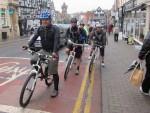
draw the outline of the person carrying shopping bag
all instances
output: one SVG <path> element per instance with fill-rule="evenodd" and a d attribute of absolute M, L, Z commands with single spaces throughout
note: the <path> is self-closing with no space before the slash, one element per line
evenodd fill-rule
<path fill-rule="evenodd" d="M 141 63 L 144 59 L 146 62 L 146 70 L 145 77 L 140 88 L 140 91 L 145 95 L 149 95 L 150 97 L 150 92 L 149 94 L 150 88 L 150 27 L 149 30 L 144 40 L 143 45 L 139 53 L 138 57 Z"/>

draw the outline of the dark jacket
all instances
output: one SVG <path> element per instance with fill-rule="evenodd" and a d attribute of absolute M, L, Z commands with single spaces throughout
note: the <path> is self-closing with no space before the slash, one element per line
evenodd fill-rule
<path fill-rule="evenodd" d="M 80 38 L 81 41 L 85 41 L 87 39 L 87 35 L 85 29 L 83 28 L 79 28 Z"/>
<path fill-rule="evenodd" d="M 74 43 L 79 43 L 80 44 L 81 43 L 80 38 L 80 34 L 79 30 L 77 26 L 69 28 L 68 28 L 66 33 L 66 37 L 67 39 L 71 39 Z"/>
<path fill-rule="evenodd" d="M 30 42 L 28 43 L 29 47 L 32 47 L 34 43 L 39 36 L 41 37 L 41 41 L 42 49 L 43 49 L 48 52 L 58 52 L 59 48 L 60 36 L 60 32 L 58 27 L 54 25 L 50 25 L 46 27 L 42 26 L 40 26 L 34 36 L 30 41 Z"/>
<path fill-rule="evenodd" d="M 95 37 L 93 39 L 94 43 L 98 44 L 102 46 L 105 46 L 106 44 L 107 39 L 106 38 L 106 33 L 103 31 L 102 31 L 98 33 L 98 32 L 94 30 L 92 34 L 92 37 Z"/>
<path fill-rule="evenodd" d="M 150 53 L 149 55 L 150 51 L 150 33 L 149 31 L 143 43 L 143 45 L 139 53 L 139 59 L 144 60 L 146 57 L 146 62 L 150 64 Z"/>

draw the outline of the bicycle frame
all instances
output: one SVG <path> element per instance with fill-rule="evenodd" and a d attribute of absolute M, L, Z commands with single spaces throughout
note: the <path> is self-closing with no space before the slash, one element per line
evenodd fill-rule
<path fill-rule="evenodd" d="M 91 67 L 93 66 L 94 62 L 95 61 L 97 57 L 97 53 L 98 49 L 102 47 L 103 46 L 96 45 L 94 51 L 92 53 L 92 57 L 89 64 L 89 72 L 91 72 Z"/>
<path fill-rule="evenodd" d="M 46 60 L 45 63 L 43 60 L 42 62 L 40 58 L 39 57 L 36 63 L 37 64 L 32 64 L 32 69 L 30 73 L 31 75 L 31 73 L 35 73 L 36 75 L 34 81 L 32 85 L 32 91 L 34 88 L 34 86 L 38 78 L 41 78 L 42 81 L 43 78 L 42 77 L 46 76 L 45 75 L 43 71 L 43 68 L 44 68 L 45 68 L 46 70 L 46 66 L 44 67 L 43 67 L 43 63 L 44 64 L 48 65 L 47 64 Z M 42 75 L 39 75 L 40 74 Z"/>
<path fill-rule="evenodd" d="M 71 63 L 70 68 L 70 70 L 74 61 L 76 52 L 74 50 L 72 51 L 71 52 L 68 58 L 68 59 L 67 63 L 68 62 L 70 57 L 74 58 L 73 59 Z"/>
<path fill-rule="evenodd" d="M 50 58 L 52 58 L 52 56 L 44 55 L 45 58 L 44 59 L 40 58 L 42 55 L 41 53 L 35 52 L 29 49 L 28 48 L 28 52 L 33 55 L 34 54 L 38 55 L 38 59 L 35 64 L 32 64 L 32 69 L 30 73 L 31 75 L 31 73 L 35 73 L 36 75 L 35 81 L 36 80 L 40 77 L 40 76 L 36 76 L 40 74 L 41 74 L 41 81 L 43 78 L 42 77 L 46 76 L 45 75 L 43 69 L 47 69 L 46 68 L 46 67 L 48 64 L 49 57 Z M 44 64 L 45 64 L 47 65 L 43 68 Z"/>

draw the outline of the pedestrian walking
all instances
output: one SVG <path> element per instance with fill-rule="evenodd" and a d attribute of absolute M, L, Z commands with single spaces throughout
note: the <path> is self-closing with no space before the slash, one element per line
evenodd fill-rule
<path fill-rule="evenodd" d="M 150 95 L 149 93 L 150 89 L 150 28 L 144 40 L 143 45 L 139 53 L 139 56 L 138 56 L 141 63 L 144 59 L 146 62 L 146 70 L 145 77 L 140 88 L 140 91 L 145 95 Z"/>
<path fill-rule="evenodd" d="M 115 26 L 113 30 L 114 36 L 114 42 L 118 42 L 119 31 L 119 27 L 117 26 Z"/>

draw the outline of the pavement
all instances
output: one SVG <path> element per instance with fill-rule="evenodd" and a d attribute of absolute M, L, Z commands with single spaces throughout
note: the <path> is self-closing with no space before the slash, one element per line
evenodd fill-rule
<path fill-rule="evenodd" d="M 102 80 L 102 113 L 150 113 L 150 97 L 142 95 L 139 90 L 139 87 L 135 87 L 131 85 L 129 81 L 130 73 L 126 74 L 124 74 L 128 67 L 132 62 L 133 60 L 137 59 L 138 51 L 139 50 L 136 50 L 134 45 L 126 45 L 128 44 L 124 41 L 120 40 L 119 41 L 118 43 L 114 42 L 113 37 L 112 35 L 108 37 L 109 43 L 107 47 L 106 48 L 106 56 L 105 61 L 106 67 L 104 68 L 102 68 L 102 76 L 101 74 Z"/>

